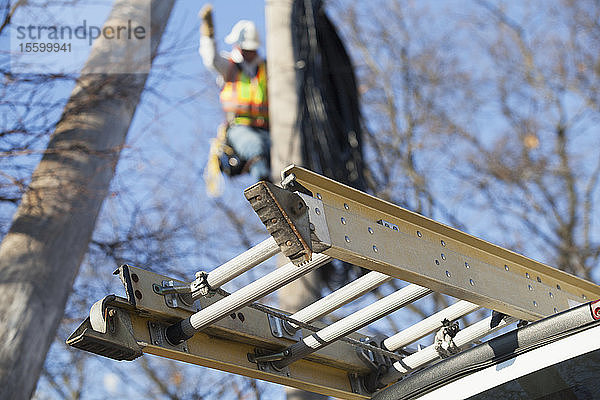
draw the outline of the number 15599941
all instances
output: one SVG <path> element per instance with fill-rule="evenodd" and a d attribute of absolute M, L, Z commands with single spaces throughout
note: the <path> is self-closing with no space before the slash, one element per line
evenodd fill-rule
<path fill-rule="evenodd" d="M 19 43 L 19 47 L 21 52 L 27 53 L 50 52 L 71 52 L 71 43 L 47 43 L 43 42 L 39 43 L 35 42 L 30 42 L 26 43 Z"/>

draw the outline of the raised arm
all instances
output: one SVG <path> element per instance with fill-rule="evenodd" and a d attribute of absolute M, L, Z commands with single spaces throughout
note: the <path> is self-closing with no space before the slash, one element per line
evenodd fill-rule
<path fill-rule="evenodd" d="M 207 4 L 199 11 L 199 17 L 201 20 L 200 34 L 199 49 L 199 53 L 205 66 L 214 71 L 222 76 L 226 75 L 229 63 L 229 61 L 218 53 L 216 47 L 216 43 L 214 35 L 214 27 L 211 4 Z"/>

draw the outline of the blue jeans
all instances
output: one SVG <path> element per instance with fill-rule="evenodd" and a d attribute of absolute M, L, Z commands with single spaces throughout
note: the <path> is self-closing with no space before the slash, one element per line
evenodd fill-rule
<path fill-rule="evenodd" d="M 269 155 L 271 146 L 269 132 L 263 129 L 242 125 L 231 125 L 227 132 L 227 137 L 230 145 L 234 149 L 238 156 L 244 160 L 251 162 L 249 170 L 250 174 L 257 180 L 270 179 L 270 174 Z"/>

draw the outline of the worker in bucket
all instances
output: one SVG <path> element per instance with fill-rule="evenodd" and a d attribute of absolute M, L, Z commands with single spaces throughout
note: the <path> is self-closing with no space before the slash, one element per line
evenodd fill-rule
<path fill-rule="evenodd" d="M 232 46 L 230 53 L 217 54 L 211 5 L 205 5 L 200 11 L 199 16 L 201 20 L 199 52 L 205 66 L 218 74 L 217 80 L 221 87 L 220 100 L 226 116 L 226 123 L 222 125 L 219 134 L 211 147 L 212 158 L 218 157 L 220 170 L 230 176 L 248 172 L 257 180 L 270 180 L 270 139 L 269 135 L 266 62 L 257 52 L 260 42 L 256 27 L 252 21 L 242 20 L 235 24 L 224 41 Z"/>

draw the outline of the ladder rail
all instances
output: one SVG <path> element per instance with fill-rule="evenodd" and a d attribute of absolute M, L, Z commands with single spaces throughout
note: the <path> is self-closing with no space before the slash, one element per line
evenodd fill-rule
<path fill-rule="evenodd" d="M 526 320 L 535 320 L 551 315 L 600 296 L 599 286 L 434 221 L 299 167 L 290 166 L 283 172 L 286 177 L 293 176 L 298 184 L 313 194 L 297 193 L 308 206 L 310 222 L 318 236 L 312 246 L 318 244 L 324 253 L 341 260 L 403 280 L 428 287 L 433 290 Z"/>

